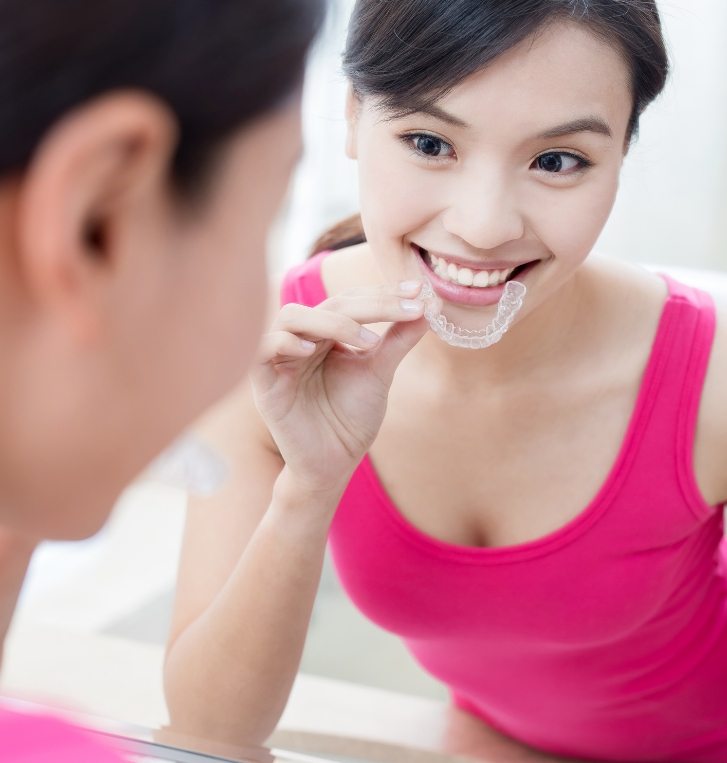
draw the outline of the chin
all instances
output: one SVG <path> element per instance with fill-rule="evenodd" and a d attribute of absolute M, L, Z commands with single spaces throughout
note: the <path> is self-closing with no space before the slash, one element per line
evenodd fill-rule
<path fill-rule="evenodd" d="M 60 541 L 78 541 L 85 540 L 97 534 L 104 526 L 110 515 L 112 506 L 106 510 L 92 513 L 90 516 L 66 515 L 61 520 L 53 525 L 39 526 L 35 534 L 44 539 Z"/>

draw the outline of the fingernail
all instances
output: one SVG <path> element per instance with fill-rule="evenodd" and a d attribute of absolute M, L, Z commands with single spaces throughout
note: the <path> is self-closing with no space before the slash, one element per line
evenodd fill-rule
<path fill-rule="evenodd" d="M 359 333 L 362 340 L 367 344 L 373 345 L 379 342 L 380 337 L 374 332 L 366 328 L 362 327 Z"/>
<path fill-rule="evenodd" d="M 408 281 L 403 281 L 399 283 L 399 289 L 404 292 L 411 292 L 421 288 L 421 281 L 412 280 Z"/>
<path fill-rule="evenodd" d="M 403 311 L 412 313 L 415 312 L 420 312 L 423 308 L 423 303 L 419 300 L 402 299 L 400 302 L 400 306 Z"/>
<path fill-rule="evenodd" d="M 308 340 L 304 340 L 300 339 L 300 345 L 302 349 L 308 352 L 312 351 L 316 348 L 316 344 L 313 342 Z"/>

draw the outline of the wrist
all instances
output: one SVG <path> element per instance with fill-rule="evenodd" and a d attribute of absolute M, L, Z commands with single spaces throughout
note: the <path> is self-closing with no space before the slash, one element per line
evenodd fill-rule
<path fill-rule="evenodd" d="M 344 476 L 338 483 L 324 486 L 315 485 L 293 474 L 288 468 L 284 467 L 273 486 L 273 502 L 281 512 L 291 511 L 297 514 L 303 513 L 309 516 L 320 516 L 332 519 L 342 495 L 348 483 L 349 475 Z"/>

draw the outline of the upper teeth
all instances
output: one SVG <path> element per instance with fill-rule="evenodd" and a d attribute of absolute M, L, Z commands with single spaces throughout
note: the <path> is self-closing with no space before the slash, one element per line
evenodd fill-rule
<path fill-rule="evenodd" d="M 460 267 L 436 255 L 428 254 L 432 269 L 437 275 L 446 280 L 463 285 L 483 288 L 503 284 L 511 274 L 515 268 L 503 270 L 481 270 L 475 271 L 466 267 Z"/>

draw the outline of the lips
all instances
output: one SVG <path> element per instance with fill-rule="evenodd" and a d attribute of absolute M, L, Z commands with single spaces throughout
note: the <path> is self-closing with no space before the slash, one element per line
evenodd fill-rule
<path fill-rule="evenodd" d="M 500 261 L 487 263 L 487 268 L 482 267 L 483 263 L 477 263 L 459 258 L 431 253 L 422 247 L 412 243 L 411 248 L 418 256 L 420 263 L 435 292 L 443 299 L 452 303 L 468 306 L 486 306 L 496 304 L 504 292 L 506 282 L 524 274 L 537 265 L 540 260 L 534 260 L 519 264 Z M 483 285 L 488 277 L 492 285 Z"/>

